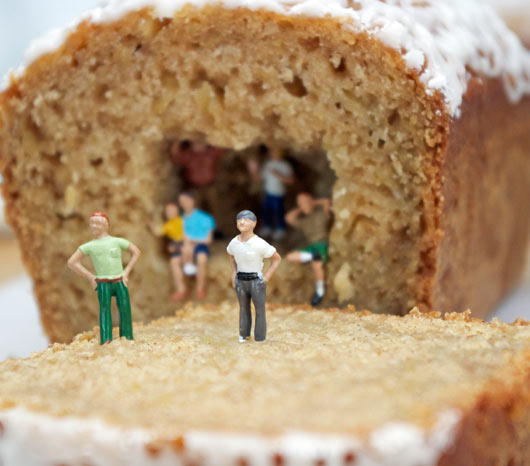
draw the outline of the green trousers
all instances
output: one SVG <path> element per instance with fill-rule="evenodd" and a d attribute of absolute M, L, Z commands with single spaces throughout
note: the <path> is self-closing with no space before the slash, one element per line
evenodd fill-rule
<path fill-rule="evenodd" d="M 128 290 L 122 281 L 115 283 L 108 283 L 98 282 L 97 288 L 100 311 L 100 340 L 101 344 L 105 343 L 112 340 L 112 327 L 111 300 L 114 295 L 116 297 L 119 314 L 119 323 L 120 335 L 130 340 L 134 339 L 133 338 L 132 322 L 130 300 Z"/>

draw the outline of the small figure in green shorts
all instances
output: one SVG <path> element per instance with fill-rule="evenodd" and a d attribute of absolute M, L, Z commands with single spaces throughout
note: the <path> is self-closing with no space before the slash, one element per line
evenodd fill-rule
<path fill-rule="evenodd" d="M 309 193 L 304 192 L 297 194 L 297 205 L 298 207 L 288 212 L 285 218 L 287 223 L 297 229 L 302 231 L 309 246 L 288 253 L 286 257 L 288 261 L 299 263 L 306 263 L 311 262 L 315 283 L 315 293 L 311 299 L 311 303 L 314 307 L 321 303 L 325 293 L 325 276 L 324 265 L 328 258 L 328 239 L 331 215 L 331 200 L 326 198 L 316 199 Z"/>
<path fill-rule="evenodd" d="M 102 212 L 95 212 L 90 218 L 90 229 L 95 239 L 80 246 L 68 261 L 68 267 L 78 274 L 86 278 L 91 282 L 92 286 L 98 293 L 100 312 L 100 344 L 109 343 L 112 339 L 112 327 L 111 302 L 112 296 L 116 297 L 119 313 L 120 335 L 132 341 L 133 335 L 130 300 L 127 285 L 129 275 L 138 259 L 141 253 L 135 245 L 124 239 L 110 236 L 108 232 L 110 221 L 107 215 Z M 86 255 L 90 256 L 96 271 L 95 275 L 82 265 L 81 260 Z M 131 253 L 131 258 L 124 271 L 122 261 L 122 253 L 125 249 Z"/>

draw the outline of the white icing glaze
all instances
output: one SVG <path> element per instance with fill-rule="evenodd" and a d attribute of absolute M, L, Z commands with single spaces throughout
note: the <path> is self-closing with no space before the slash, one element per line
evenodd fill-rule
<path fill-rule="evenodd" d="M 487 3 L 491 4 L 495 9 L 504 13 L 521 14 L 526 15 L 530 15 L 530 3 L 526 0 L 487 0 Z"/>
<path fill-rule="evenodd" d="M 313 17 L 332 16 L 343 22 L 344 27 L 356 32 L 364 31 L 401 53 L 407 66 L 418 73 L 428 92 L 440 91 L 444 97 L 450 114 L 455 117 L 459 116 L 461 103 L 470 77 L 466 67 L 491 77 L 502 77 L 508 97 L 514 103 L 530 91 L 530 51 L 524 49 L 519 40 L 504 24 L 492 8 L 477 0 L 425 0 L 420 2 L 415 0 L 355 0 L 356 8 L 351 8 L 349 0 L 108 0 L 105 4 L 84 14 L 75 22 L 62 29 L 52 31 L 49 35 L 32 43 L 25 57 L 24 63 L 14 75 L 21 75 L 27 65 L 43 54 L 56 50 L 80 21 L 86 20 L 96 23 L 114 21 L 131 11 L 152 6 L 154 14 L 160 17 L 171 17 L 186 4 L 192 4 L 199 8 L 209 4 L 221 4 L 227 8 L 243 7 L 250 10 L 265 9 L 287 15 L 304 15 Z"/>
<path fill-rule="evenodd" d="M 126 464 L 130 466 L 164 466 L 183 464 L 183 460 L 200 459 L 201 465 L 234 466 L 238 459 L 245 458 L 250 466 L 269 466 L 274 455 L 281 454 L 287 465 L 314 465 L 317 460 L 324 460 L 327 466 L 343 465 L 346 454 L 355 454 L 355 466 L 434 466 L 443 452 L 452 445 L 460 417 L 459 413 L 449 410 L 442 413 L 437 423 L 430 432 L 423 431 L 412 425 L 404 423 L 393 423 L 385 425 L 373 433 L 367 444 L 355 437 L 320 435 L 303 432 L 292 432 L 279 437 L 265 437 L 253 435 L 192 431 L 183 436 L 185 448 L 184 456 L 179 455 L 168 446 L 155 455 L 151 454 L 144 447 L 154 439 L 148 431 L 140 429 L 122 429 L 110 426 L 99 420 L 70 417 L 58 418 L 30 412 L 20 408 L 0 412 L 0 421 L 3 427 L 0 437 L 0 463 L 4 466 L 38 466 L 56 464 L 83 464 L 113 466 Z"/>

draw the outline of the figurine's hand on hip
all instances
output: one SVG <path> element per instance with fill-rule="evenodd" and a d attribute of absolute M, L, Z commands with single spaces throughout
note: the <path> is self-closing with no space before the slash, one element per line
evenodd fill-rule
<path fill-rule="evenodd" d="M 95 277 L 93 275 L 90 279 L 90 282 L 93 289 L 96 290 L 98 285 L 98 284 Z"/>
<path fill-rule="evenodd" d="M 122 280 L 124 285 L 127 287 L 128 285 L 128 275 L 123 275 L 123 276 Z"/>

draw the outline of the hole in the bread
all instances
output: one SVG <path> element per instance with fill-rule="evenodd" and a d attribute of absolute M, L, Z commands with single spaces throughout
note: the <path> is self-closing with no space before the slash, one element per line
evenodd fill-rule
<path fill-rule="evenodd" d="M 343 56 L 335 56 L 333 57 L 332 58 L 331 63 L 335 72 L 338 73 L 342 73 L 346 72 L 346 62 Z"/>
<path fill-rule="evenodd" d="M 398 110 L 396 108 L 390 115 L 387 120 L 390 125 L 395 126 L 399 126 L 400 122 L 400 115 Z"/>
<path fill-rule="evenodd" d="M 55 103 L 51 105 L 51 107 L 57 115 L 60 118 L 64 116 L 64 110 L 63 106 L 56 102 Z"/>
<path fill-rule="evenodd" d="M 85 297 L 85 293 L 84 289 L 81 289 L 76 286 L 72 286 L 72 291 L 78 301 L 82 300 Z"/>
<path fill-rule="evenodd" d="M 299 42 L 306 51 L 311 52 L 316 50 L 320 47 L 321 43 L 320 37 L 316 36 L 315 37 L 305 38 L 300 39 Z"/>
<path fill-rule="evenodd" d="M 59 218 L 61 222 L 64 221 L 70 221 L 74 219 L 77 219 L 84 220 L 83 216 L 77 212 L 61 212 L 57 213 L 57 218 Z"/>
<path fill-rule="evenodd" d="M 264 95 L 266 91 L 263 87 L 263 82 L 258 80 L 251 83 L 249 85 L 250 90 L 252 94 L 253 95 L 258 97 Z"/>
<path fill-rule="evenodd" d="M 103 164 L 104 160 L 102 157 L 97 157 L 99 158 L 92 159 L 90 160 L 90 164 L 92 167 L 97 168 L 101 166 Z"/>
<path fill-rule="evenodd" d="M 26 133 L 31 137 L 37 142 L 43 140 L 45 137 L 41 127 L 37 124 L 35 120 L 30 116 L 25 121 L 25 125 Z"/>
<path fill-rule="evenodd" d="M 284 82 L 283 84 L 286 90 L 292 95 L 296 97 L 305 97 L 308 93 L 307 89 L 304 84 L 302 80 L 299 76 L 295 76 L 292 82 Z"/>
<path fill-rule="evenodd" d="M 89 70 L 91 73 L 95 73 L 102 65 L 102 62 L 97 60 L 94 56 L 90 61 L 89 64 Z"/>
<path fill-rule="evenodd" d="M 293 29 L 294 27 L 293 23 L 291 21 L 285 20 L 281 20 L 277 22 L 280 29 L 282 32 L 286 32 Z"/>
<path fill-rule="evenodd" d="M 117 167 L 121 170 L 130 162 L 130 156 L 127 151 L 123 150 L 119 150 L 115 155 L 114 160 Z"/>
<path fill-rule="evenodd" d="M 15 201 L 19 199 L 20 197 L 20 192 L 18 191 L 11 191 L 13 192 L 8 192 L 8 195 L 11 201 Z"/>
<path fill-rule="evenodd" d="M 146 27 L 144 31 L 148 37 L 153 37 L 157 35 L 169 25 L 171 24 L 171 18 L 161 18 L 163 19 L 156 18 L 152 18 L 148 23 L 147 21 Z"/>
<path fill-rule="evenodd" d="M 199 67 L 194 71 L 194 75 L 190 82 L 190 85 L 191 89 L 196 89 L 200 87 L 203 82 L 207 80 L 207 73 L 205 69 L 201 67 Z"/>
<path fill-rule="evenodd" d="M 53 153 L 43 152 L 41 152 L 41 156 L 46 162 L 51 164 L 52 165 L 56 168 L 61 164 L 61 160 L 62 152 L 63 151 L 57 150 Z"/>
<path fill-rule="evenodd" d="M 105 102 L 111 97 L 112 93 L 111 89 L 110 91 L 110 86 L 106 84 L 98 84 L 100 85 L 96 86 L 95 92 L 95 96 L 96 100 L 97 101 L 101 103 Z"/>

